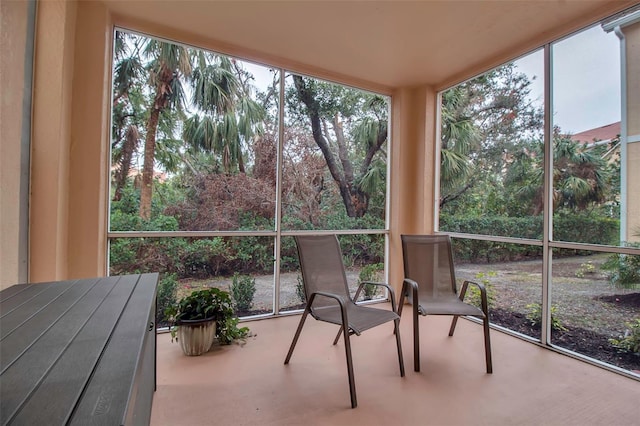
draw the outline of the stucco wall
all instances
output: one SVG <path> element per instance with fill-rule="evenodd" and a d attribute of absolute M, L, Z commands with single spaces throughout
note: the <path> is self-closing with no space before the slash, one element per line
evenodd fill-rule
<path fill-rule="evenodd" d="M 106 237 L 108 184 L 110 97 L 110 76 L 113 30 L 108 12 L 100 2 L 83 2 L 78 5 L 76 26 L 71 138 L 69 149 L 70 166 L 69 173 L 69 197 L 68 278 L 77 278 L 106 275 Z"/>
<path fill-rule="evenodd" d="M 33 124 L 31 157 L 30 242 L 30 281 L 35 282 L 67 278 L 68 205 L 69 189 L 69 144 L 71 129 L 71 110 L 73 87 L 73 70 L 76 3 L 54 0 L 39 3 L 36 32 L 36 45 L 33 102 Z"/>
<path fill-rule="evenodd" d="M 627 79 L 626 83 L 627 107 L 627 136 L 630 141 L 627 146 L 627 186 L 628 190 L 627 199 L 627 241 L 640 241 L 640 195 L 638 191 L 638 182 L 640 182 L 640 139 L 640 103 L 640 22 L 623 28 L 626 41 L 626 73 Z"/>
<path fill-rule="evenodd" d="M 27 51 L 28 33 L 28 3 L 23 1 L 2 1 L 0 5 L 0 49 L 2 56 L 0 63 L 0 85 L 2 92 L 0 107 L 0 256 L 0 289 L 27 280 L 26 273 L 26 256 L 20 256 L 27 239 L 21 241 L 21 229 L 27 225 L 20 222 L 26 217 L 26 212 L 21 212 L 21 186 L 21 179 L 26 179 L 21 168 L 21 158 L 23 154 L 21 146 L 23 136 L 23 111 L 24 97 L 29 95 L 28 90 L 29 81 L 24 80 L 29 77 L 25 73 L 25 55 Z"/>
<path fill-rule="evenodd" d="M 435 176 L 433 168 L 435 148 L 435 128 L 436 94 L 432 88 L 424 87 L 399 89 L 394 93 L 392 103 L 392 129 L 391 136 L 393 140 L 390 163 L 391 176 L 390 187 L 390 227 L 393 231 L 390 238 L 389 263 L 389 281 L 399 292 L 404 276 L 402 258 L 401 234 L 422 233 L 433 233 L 434 214 L 431 202 L 434 198 L 433 180 Z"/>
<path fill-rule="evenodd" d="M 109 66 L 112 31 L 107 11 L 100 2 L 84 2 L 49 1 L 41 3 L 38 11 L 36 49 L 36 71 L 34 81 L 34 96 L 31 189 L 30 280 L 34 282 L 106 275 L 105 241 L 106 153 L 108 149 L 108 104 Z"/>
<path fill-rule="evenodd" d="M 627 85 L 628 121 L 627 130 L 629 136 L 640 136 L 640 21 L 623 29 L 626 38 L 627 72 Z"/>

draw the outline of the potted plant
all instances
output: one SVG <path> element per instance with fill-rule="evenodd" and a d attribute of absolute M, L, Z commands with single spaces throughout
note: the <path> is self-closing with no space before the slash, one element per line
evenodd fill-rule
<path fill-rule="evenodd" d="M 210 349 L 217 335 L 222 342 L 229 343 L 228 333 L 229 323 L 233 326 L 231 341 L 237 336 L 239 331 L 244 331 L 236 327 L 237 321 L 233 321 L 234 313 L 232 300 L 228 292 L 213 287 L 195 291 L 179 300 L 176 304 L 170 306 L 165 310 L 165 314 L 173 324 L 171 328 L 172 340 L 177 339 L 185 355 L 194 356 L 201 355 Z M 246 329 L 243 336 L 241 332 L 239 337 L 245 337 L 249 329 Z"/>

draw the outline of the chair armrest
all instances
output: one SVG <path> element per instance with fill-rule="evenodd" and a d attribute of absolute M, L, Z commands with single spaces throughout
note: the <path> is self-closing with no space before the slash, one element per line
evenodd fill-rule
<path fill-rule="evenodd" d="M 408 295 L 408 291 L 410 290 L 412 291 L 412 295 L 415 299 L 413 300 L 417 300 L 418 285 L 417 282 L 411 279 L 407 278 L 406 277 L 403 281 L 402 292 L 406 295 Z"/>
<path fill-rule="evenodd" d="M 482 310 L 488 316 L 488 305 L 487 292 L 485 287 L 483 284 L 467 280 L 465 280 L 462 286 L 459 297 L 461 301 L 463 301 L 469 284 L 471 284 L 475 286 L 479 289 L 480 293 Z"/>
<path fill-rule="evenodd" d="M 318 292 L 313 292 L 310 296 L 309 301 L 309 305 L 311 306 L 316 296 L 318 295 L 334 299 L 338 302 L 341 307 L 346 307 L 347 300 L 344 296 L 332 293 L 320 291 L 316 291 Z"/>
<path fill-rule="evenodd" d="M 347 333 L 347 329 L 351 329 L 359 337 L 360 333 L 350 327 L 348 319 L 346 303 L 350 302 L 344 296 L 328 292 L 318 291 L 319 292 L 314 292 L 310 295 L 307 309 L 311 309 L 312 304 L 316 296 L 321 296 L 331 298 L 335 300 L 339 303 L 344 328 L 344 332 Z"/>
<path fill-rule="evenodd" d="M 409 278 L 405 278 L 403 282 L 402 293 L 406 295 L 411 291 L 412 297 L 412 303 L 416 308 L 417 312 L 423 315 L 427 315 L 423 308 L 419 305 L 418 292 L 418 286 L 417 282 Z"/>
<path fill-rule="evenodd" d="M 365 285 L 372 285 L 384 287 L 389 291 L 393 311 L 396 312 L 395 292 L 391 286 L 387 283 L 368 281 L 362 281 L 358 287 L 353 300 L 355 304 L 361 292 Z"/>

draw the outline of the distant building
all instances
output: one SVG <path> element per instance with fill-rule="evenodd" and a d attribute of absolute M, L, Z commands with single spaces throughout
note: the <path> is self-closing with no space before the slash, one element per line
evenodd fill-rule
<path fill-rule="evenodd" d="M 129 169 L 128 176 L 129 178 L 133 178 L 135 187 L 139 187 L 139 183 L 142 178 L 142 170 L 137 168 L 133 167 Z M 155 170 L 154 170 L 153 174 L 153 178 L 163 184 L 168 178 L 167 173 Z M 120 168 L 117 166 L 111 166 L 111 172 L 113 173 Z"/>
<path fill-rule="evenodd" d="M 619 137 L 621 130 L 621 122 L 619 121 L 614 123 L 596 128 L 591 129 L 572 135 L 571 138 L 574 141 L 586 144 L 597 142 L 609 142 L 614 139 Z"/>

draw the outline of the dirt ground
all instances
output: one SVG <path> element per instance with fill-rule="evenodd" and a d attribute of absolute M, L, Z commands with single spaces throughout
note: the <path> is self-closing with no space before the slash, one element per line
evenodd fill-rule
<path fill-rule="evenodd" d="M 640 317 L 640 288 L 631 289 L 615 288 L 609 282 L 604 272 L 600 270 L 600 265 L 607 259 L 607 255 L 598 254 L 590 256 L 579 256 L 554 260 L 552 268 L 552 286 L 550 293 L 553 321 L 559 326 L 552 331 L 551 343 L 558 346 L 628 370 L 640 370 L 640 355 L 621 352 L 610 343 L 609 339 L 621 337 L 628 328 L 625 324 Z M 541 279 L 542 275 L 542 261 L 526 261 L 481 265 L 457 265 L 458 278 L 479 281 L 489 285 L 494 298 L 490 313 L 491 322 L 517 332 L 539 339 L 541 335 L 540 326 L 532 321 L 534 306 L 542 301 Z"/>
<path fill-rule="evenodd" d="M 640 355 L 621 352 L 609 343 L 609 339 L 618 338 L 625 333 L 626 323 L 640 317 L 640 288 L 626 289 L 613 287 L 599 267 L 606 259 L 607 255 L 598 254 L 590 256 L 579 256 L 554 260 L 552 269 L 553 285 L 550 292 L 553 320 L 562 329 L 552 330 L 552 344 L 556 345 L 629 370 L 640 370 Z M 542 302 L 542 260 L 486 264 L 459 264 L 456 268 L 458 281 L 470 280 L 484 283 L 489 288 L 491 322 L 514 331 L 539 339 L 541 335 L 539 324 L 534 324 L 532 318 L 536 305 Z M 273 276 L 256 276 L 256 291 L 251 311 L 238 313 L 239 317 L 271 313 L 273 308 Z M 300 309 L 303 305 L 297 291 L 299 272 L 280 274 L 281 285 L 279 298 L 281 311 Z M 230 279 L 217 279 L 213 281 L 183 281 L 179 296 L 205 285 L 229 289 Z M 347 270 L 347 277 L 355 292 L 359 270 Z M 373 298 L 381 298 L 385 295 L 381 292 Z"/>

